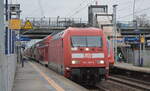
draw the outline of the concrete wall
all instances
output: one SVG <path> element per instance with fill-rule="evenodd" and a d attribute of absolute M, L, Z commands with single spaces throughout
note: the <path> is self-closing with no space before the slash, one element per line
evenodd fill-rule
<path fill-rule="evenodd" d="M 150 67 L 150 50 L 145 50 L 143 54 L 144 60 L 144 66 L 146 66 Z"/>
<path fill-rule="evenodd" d="M 15 75 L 16 67 L 17 56 L 14 54 L 12 54 L 7 56 L 3 55 L 0 55 L 0 60 L 4 60 L 2 64 L 2 62 L 0 62 L 0 91 L 11 91 L 13 86 L 14 79 Z"/>
<path fill-rule="evenodd" d="M 139 51 L 137 50 L 135 50 L 133 51 L 134 55 L 134 59 L 133 64 L 136 66 L 140 65 L 139 64 Z"/>
<path fill-rule="evenodd" d="M 143 66 L 148 67 L 150 67 L 150 50 L 144 50 L 142 54 L 141 52 L 141 56 L 143 57 Z M 138 62 L 139 56 L 139 51 L 138 50 L 134 50 L 134 65 L 138 65 L 140 63 Z"/>
<path fill-rule="evenodd" d="M 4 55 L 3 56 L 0 52 L 0 91 L 6 91 L 4 90 L 5 86 L 5 82 L 4 75 L 5 77 L 4 72 L 5 66 L 4 68 L 3 60 L 5 60 Z"/>
<path fill-rule="evenodd" d="M 4 19 L 4 0 L 0 0 L 0 54 L 4 54 L 5 50 L 5 32 Z"/>
<path fill-rule="evenodd" d="M 133 50 L 131 48 L 127 48 L 126 51 L 127 55 L 126 56 L 127 60 L 126 58 L 127 62 L 128 63 L 133 63 L 134 57 L 133 58 L 134 55 Z"/>
<path fill-rule="evenodd" d="M 16 59 L 17 61 L 16 56 L 17 55 L 13 54 L 5 55 L 5 27 L 4 23 L 5 25 L 4 20 L 4 0 L 0 0 L 0 91 L 11 91 L 13 84 L 15 74 L 16 66 Z"/>

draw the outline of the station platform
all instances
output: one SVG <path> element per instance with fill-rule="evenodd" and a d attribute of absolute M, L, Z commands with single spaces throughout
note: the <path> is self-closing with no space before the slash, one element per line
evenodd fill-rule
<path fill-rule="evenodd" d="M 37 63 L 28 61 L 24 63 L 24 67 L 22 69 L 21 64 L 18 64 L 16 74 L 15 80 L 14 84 L 13 89 L 12 91 L 88 91 L 88 90 L 73 82 L 68 79 L 67 79 L 64 77 L 47 68 Z"/>
<path fill-rule="evenodd" d="M 122 63 L 116 63 L 115 62 L 114 67 L 122 69 L 124 69 L 132 71 L 142 72 L 150 74 L 150 68 L 144 67 L 140 67 L 132 65 L 134 64 Z"/>

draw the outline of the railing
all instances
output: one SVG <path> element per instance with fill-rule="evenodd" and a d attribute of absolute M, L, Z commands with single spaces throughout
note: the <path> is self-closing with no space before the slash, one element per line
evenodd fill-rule
<path fill-rule="evenodd" d="M 136 28 L 136 23 L 132 21 L 118 21 L 117 24 L 118 27 L 121 28 Z M 147 28 L 145 29 L 149 28 L 150 30 L 150 21 L 148 22 L 143 23 L 145 22 L 137 22 L 137 27 L 143 29 Z"/>
<path fill-rule="evenodd" d="M 83 19 L 79 18 L 67 18 L 53 17 L 50 18 L 46 17 L 41 18 L 37 18 L 27 17 L 29 18 L 25 18 L 23 21 L 25 24 L 25 21 L 29 20 L 33 25 L 35 27 L 43 28 L 58 27 L 66 27 L 76 24 L 83 24 L 84 22 L 84 24 L 88 23 L 81 20 Z"/>

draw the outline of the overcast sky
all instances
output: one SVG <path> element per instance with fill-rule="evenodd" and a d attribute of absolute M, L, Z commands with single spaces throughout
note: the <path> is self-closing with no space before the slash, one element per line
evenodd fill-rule
<path fill-rule="evenodd" d="M 58 17 L 56 16 L 65 17 L 73 17 L 84 18 L 82 19 L 87 20 L 87 13 L 88 15 L 87 8 L 88 10 L 87 4 L 95 4 L 94 0 L 12 0 L 13 3 L 20 3 L 21 5 L 22 15 L 23 19 L 25 17 L 40 17 L 44 16 L 49 17 Z M 108 5 L 109 7 L 109 13 L 112 13 L 112 5 L 114 4 L 118 4 L 117 14 L 117 18 L 120 20 L 127 20 L 132 19 L 133 5 L 133 1 L 135 0 L 97 0 L 98 2 L 98 4 L 104 5 Z M 138 12 L 137 15 L 146 14 L 150 17 L 150 4 L 150 0 L 136 0 L 136 7 L 135 11 Z M 146 9 L 145 11 L 141 11 L 142 9 Z M 149 9 L 147 9 L 148 7 Z"/>

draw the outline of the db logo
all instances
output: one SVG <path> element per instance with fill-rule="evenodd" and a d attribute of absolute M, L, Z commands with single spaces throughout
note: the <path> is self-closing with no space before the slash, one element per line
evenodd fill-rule
<path fill-rule="evenodd" d="M 86 58 L 92 58 L 92 57 L 91 53 L 87 53 L 83 56 Z"/>

